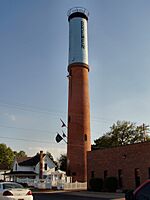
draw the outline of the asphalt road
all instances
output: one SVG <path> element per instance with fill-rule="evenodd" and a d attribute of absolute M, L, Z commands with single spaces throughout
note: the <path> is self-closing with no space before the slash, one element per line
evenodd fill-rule
<path fill-rule="evenodd" d="M 35 200 L 107 200 L 104 198 L 88 197 L 84 196 L 86 197 L 81 196 L 77 196 L 69 194 L 61 193 L 35 193 L 34 195 L 33 193 L 34 199 Z"/>

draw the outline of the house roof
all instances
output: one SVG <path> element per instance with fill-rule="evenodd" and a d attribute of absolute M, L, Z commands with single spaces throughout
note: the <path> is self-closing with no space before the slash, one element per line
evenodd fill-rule
<path fill-rule="evenodd" d="M 23 156 L 25 157 L 22 157 L 16 158 L 16 160 L 19 164 L 20 163 L 26 160 L 28 160 L 32 157 Z"/>
<path fill-rule="evenodd" d="M 16 176 L 35 176 L 38 174 L 32 171 L 10 171 L 12 172 L 5 173 L 2 175 Z"/>
<path fill-rule="evenodd" d="M 52 173 L 56 174 L 66 174 L 66 172 L 58 169 L 58 170 Z"/>
<path fill-rule="evenodd" d="M 0 170 L 9 170 L 9 168 L 7 164 L 3 163 L 1 163 L 0 166 Z"/>
<path fill-rule="evenodd" d="M 33 157 L 25 157 L 28 158 L 24 160 L 17 163 L 21 166 L 36 166 L 40 160 L 40 154 L 37 154 Z M 47 154 L 43 154 L 43 158 L 45 155 Z"/>

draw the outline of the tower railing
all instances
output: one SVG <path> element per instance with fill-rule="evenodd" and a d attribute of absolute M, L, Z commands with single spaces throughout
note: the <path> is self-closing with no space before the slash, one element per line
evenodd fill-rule
<path fill-rule="evenodd" d="M 68 18 L 71 14 L 78 12 L 83 13 L 88 17 L 89 15 L 89 11 L 86 9 L 82 7 L 74 7 L 70 9 L 69 9 L 67 13 Z"/>

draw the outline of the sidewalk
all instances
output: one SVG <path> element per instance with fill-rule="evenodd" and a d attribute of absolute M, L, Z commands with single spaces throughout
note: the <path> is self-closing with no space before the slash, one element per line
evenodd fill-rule
<path fill-rule="evenodd" d="M 84 191 L 75 191 L 69 192 L 69 191 L 65 193 L 68 194 L 79 196 L 83 196 L 86 197 L 84 196 L 90 197 L 103 198 L 107 199 L 111 200 L 109 199 L 116 200 L 125 200 L 125 194 L 121 193 L 112 193 L 100 192 Z"/>

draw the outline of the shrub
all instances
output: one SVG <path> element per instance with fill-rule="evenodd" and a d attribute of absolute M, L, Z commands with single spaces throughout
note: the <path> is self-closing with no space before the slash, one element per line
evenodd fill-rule
<path fill-rule="evenodd" d="M 94 178 L 90 179 L 90 186 L 92 191 L 101 191 L 103 186 L 103 179 L 99 178 Z"/>
<path fill-rule="evenodd" d="M 126 191 L 125 195 L 125 199 L 128 200 L 134 200 L 134 198 L 133 191 L 135 190 L 129 190 L 127 191 Z"/>
<path fill-rule="evenodd" d="M 116 192 L 117 186 L 118 186 L 118 182 L 116 177 L 109 177 L 105 179 L 104 183 L 104 187 L 106 191 L 111 192 Z"/>

